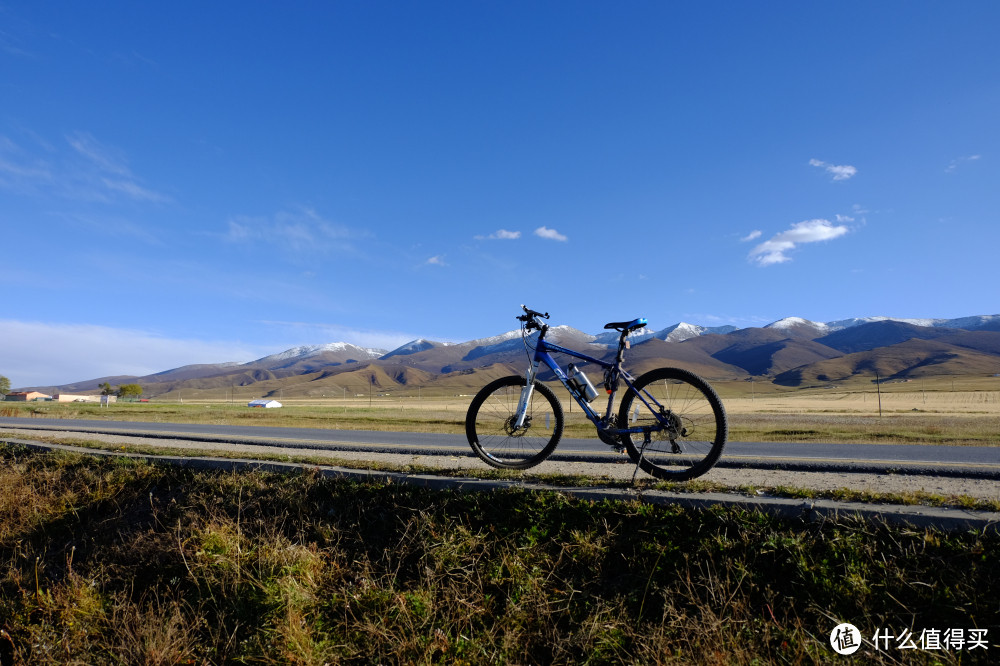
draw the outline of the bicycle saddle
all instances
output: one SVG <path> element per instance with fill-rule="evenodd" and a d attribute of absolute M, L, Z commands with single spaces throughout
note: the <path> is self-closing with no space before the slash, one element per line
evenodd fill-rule
<path fill-rule="evenodd" d="M 605 329 L 611 329 L 626 332 L 641 328 L 647 325 L 647 318 L 638 318 L 628 322 L 617 322 L 609 323 L 604 326 Z"/>

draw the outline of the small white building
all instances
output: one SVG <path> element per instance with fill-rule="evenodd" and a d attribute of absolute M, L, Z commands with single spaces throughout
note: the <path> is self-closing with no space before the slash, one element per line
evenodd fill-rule
<path fill-rule="evenodd" d="M 263 399 L 256 399 L 249 402 L 248 405 L 250 407 L 261 408 L 278 408 L 282 407 L 282 403 L 275 400 Z"/>
<path fill-rule="evenodd" d="M 118 396 L 85 395 L 73 394 L 58 394 L 54 396 L 55 401 L 60 402 L 75 402 L 98 403 L 103 403 L 102 398 L 109 397 L 116 401 Z"/>

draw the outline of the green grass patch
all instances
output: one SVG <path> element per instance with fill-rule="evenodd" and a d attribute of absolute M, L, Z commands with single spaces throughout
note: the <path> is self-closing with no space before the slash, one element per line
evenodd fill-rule
<path fill-rule="evenodd" d="M 635 480 L 623 480 L 600 475 L 539 473 L 535 471 L 503 470 L 489 467 L 447 468 L 409 463 L 401 464 L 327 456 L 257 453 L 252 455 L 253 460 L 337 467 L 358 470 L 438 475 L 446 477 L 517 481 L 569 488 L 597 487 L 626 489 L 641 492 L 651 490 L 690 493 L 733 493 L 751 496 L 769 495 L 776 497 L 811 499 L 826 499 L 872 503 L 961 508 L 966 510 L 1000 512 L 1000 500 L 974 498 L 967 495 L 943 495 L 917 491 L 901 493 L 880 493 L 847 489 L 819 490 L 788 485 L 767 486 L 726 484 L 704 479 L 682 482 L 660 481 L 640 474 Z M 138 444 L 109 446 L 107 442 L 62 436 L 22 435 L 21 439 L 120 453 L 185 457 L 205 457 L 247 459 L 246 454 L 210 449 L 179 449 Z M 0 438 L 0 446 L 11 446 Z"/>
<path fill-rule="evenodd" d="M 595 664 L 834 663 L 828 634 L 839 621 L 852 621 L 869 638 L 875 629 L 988 628 L 991 650 L 906 654 L 906 663 L 982 662 L 999 647 L 1000 538 L 994 533 L 945 533 L 846 520 L 815 523 L 781 520 L 742 510 L 693 511 L 631 502 L 575 500 L 559 493 L 510 490 L 481 493 L 431 491 L 398 485 L 325 480 L 314 474 L 212 473 L 81 455 L 32 453 L 2 446 L 0 458 L 0 615 L 18 663 L 45 664 L 195 663 L 316 664 L 408 663 Z M 858 656 L 869 663 L 900 663 L 901 654 L 863 648 Z"/>

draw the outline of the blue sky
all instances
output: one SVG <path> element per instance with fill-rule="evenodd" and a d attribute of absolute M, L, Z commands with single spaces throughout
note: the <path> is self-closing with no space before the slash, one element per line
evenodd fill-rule
<path fill-rule="evenodd" d="M 553 322 L 596 333 L 606 321 L 645 316 L 656 329 L 676 323 L 760 325 L 791 315 L 824 322 L 856 316 L 949 317 L 1000 313 L 995 297 L 999 199 L 1000 5 L 995 2 L 360 2 L 0 2 L 0 243 L 4 280 L 0 310 L 0 371 L 17 386 L 63 383 L 112 374 L 144 374 L 196 362 L 246 361 L 296 345 L 340 341 L 389 348 L 417 337 L 456 342 L 511 330 L 520 303 L 553 313 Z"/>

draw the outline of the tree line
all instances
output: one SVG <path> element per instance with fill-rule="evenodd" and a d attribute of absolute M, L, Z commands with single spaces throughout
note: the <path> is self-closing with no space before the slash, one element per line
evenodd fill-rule
<path fill-rule="evenodd" d="M 143 390 L 140 385 L 133 383 L 119 385 L 117 389 L 112 388 L 110 384 L 106 382 L 100 385 L 101 391 L 101 395 L 115 395 L 122 399 L 135 399 L 142 395 Z"/>
<path fill-rule="evenodd" d="M 114 395 L 123 399 L 134 399 L 139 398 L 144 391 L 140 385 L 133 383 L 119 385 L 117 388 L 113 388 L 109 383 L 106 382 L 100 385 L 101 395 L 105 395 L 109 396 Z M 3 375 L 0 375 L 0 397 L 10 393 L 11 385 L 10 379 Z"/>

